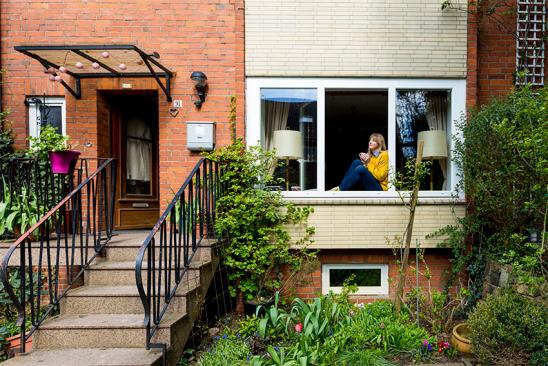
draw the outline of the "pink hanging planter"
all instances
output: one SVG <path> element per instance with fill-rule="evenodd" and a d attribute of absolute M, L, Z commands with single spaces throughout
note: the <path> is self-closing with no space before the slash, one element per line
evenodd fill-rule
<path fill-rule="evenodd" d="M 67 150 L 55 152 L 51 151 L 48 153 L 51 165 L 52 172 L 58 174 L 67 174 L 73 170 L 77 160 L 80 153 L 79 151 L 71 150 Z"/>

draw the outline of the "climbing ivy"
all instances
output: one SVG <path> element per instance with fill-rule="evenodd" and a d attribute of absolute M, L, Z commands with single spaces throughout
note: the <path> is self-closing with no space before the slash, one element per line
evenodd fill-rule
<path fill-rule="evenodd" d="M 230 240 L 224 250 L 225 262 L 229 270 L 229 278 L 236 283 L 230 288 L 232 296 L 237 296 L 239 292 L 247 300 L 264 296 L 268 297 L 281 286 L 281 279 L 271 275 L 274 270 L 280 270 L 282 266 L 287 266 L 292 271 L 298 271 L 305 262 L 314 258 L 315 253 L 307 250 L 308 245 L 312 243 L 311 237 L 315 229 L 305 224 L 312 209 L 308 207 L 299 208 L 284 200 L 280 192 L 264 189 L 276 183 L 271 174 L 277 161 L 273 152 L 266 151 L 257 146 L 247 148 L 241 139 L 237 139 L 234 143 L 210 154 L 209 158 L 220 163 L 222 173 L 220 178 L 223 186 L 223 195 L 218 201 L 217 211 L 218 215 L 215 226 L 216 231 Z M 296 240 L 290 237 L 288 226 L 294 226 L 302 235 Z"/>

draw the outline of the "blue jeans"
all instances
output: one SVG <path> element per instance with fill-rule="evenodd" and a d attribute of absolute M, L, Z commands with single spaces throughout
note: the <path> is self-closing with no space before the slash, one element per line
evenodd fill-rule
<path fill-rule="evenodd" d="M 352 163 L 339 186 L 340 191 L 358 190 L 369 191 L 382 191 L 382 188 L 380 184 L 366 167 L 364 167 L 362 162 L 358 159 L 355 159 Z"/>

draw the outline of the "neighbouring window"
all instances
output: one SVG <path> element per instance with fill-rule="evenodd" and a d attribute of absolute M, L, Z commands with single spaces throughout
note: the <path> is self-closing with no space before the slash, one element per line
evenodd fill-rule
<path fill-rule="evenodd" d="M 275 176 L 280 177 L 286 182 L 285 186 L 278 187 L 284 191 L 288 188 L 293 191 L 313 190 L 317 188 L 316 182 L 317 158 L 316 148 L 317 144 L 317 92 L 313 89 L 261 89 L 261 104 L 262 116 L 261 143 L 266 150 L 275 150 L 282 161 L 282 166 L 274 172 Z M 292 139 L 298 139 L 298 141 L 292 140 L 298 146 L 297 151 L 286 145 L 289 141 L 287 136 L 278 132 L 287 130 L 295 132 L 289 135 Z M 284 136 L 285 140 L 281 140 L 276 136 Z"/>
<path fill-rule="evenodd" d="M 322 292 L 325 294 L 332 290 L 335 293 L 341 293 L 345 283 L 356 285 L 358 289 L 357 294 L 366 295 L 388 295 L 388 265 L 384 264 L 324 264 L 322 267 Z"/>
<path fill-rule="evenodd" d="M 422 138 L 425 142 L 423 150 L 424 159 L 432 162 L 429 175 L 425 181 L 421 183 L 421 190 L 448 190 L 448 178 L 450 174 L 448 142 L 451 138 L 448 118 L 449 112 L 449 100 L 450 96 L 447 91 L 419 90 L 397 90 L 396 106 L 396 172 L 403 172 L 406 162 L 417 157 L 417 148 L 419 137 L 424 136 L 420 132 L 437 131 Z"/>
<path fill-rule="evenodd" d="M 60 97 L 27 97 L 26 102 L 28 109 L 29 136 L 38 137 L 40 133 L 41 126 L 50 125 L 56 128 L 57 132 L 61 134 L 66 134 L 65 103 L 65 99 Z"/>

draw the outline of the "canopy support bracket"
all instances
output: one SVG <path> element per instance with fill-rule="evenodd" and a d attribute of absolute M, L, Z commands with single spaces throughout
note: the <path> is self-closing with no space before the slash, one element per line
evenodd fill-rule
<path fill-rule="evenodd" d="M 139 52 L 140 55 L 142 59 L 159 86 L 163 91 L 166 96 L 166 100 L 170 102 L 172 101 L 170 84 L 170 79 L 171 75 L 168 73 L 166 73 L 166 85 L 164 85 L 152 67 L 149 61 L 149 56 L 141 52 Z"/>

